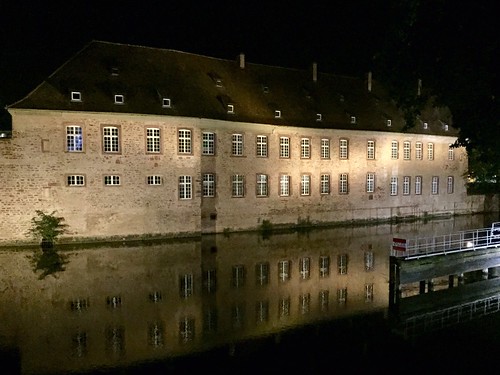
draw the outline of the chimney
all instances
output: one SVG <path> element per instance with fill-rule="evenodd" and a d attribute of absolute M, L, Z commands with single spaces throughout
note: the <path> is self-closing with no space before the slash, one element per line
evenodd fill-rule
<path fill-rule="evenodd" d="M 313 62 L 312 67 L 312 76 L 313 82 L 317 82 L 317 63 L 315 62 Z"/>
<path fill-rule="evenodd" d="M 371 92 L 372 88 L 372 72 L 370 72 L 372 71 L 368 72 L 368 91 Z"/>
<path fill-rule="evenodd" d="M 245 54 L 241 53 L 239 55 L 239 67 L 242 69 L 246 68 L 245 67 Z"/>
<path fill-rule="evenodd" d="M 417 92 L 417 96 L 420 96 L 421 94 L 422 84 L 422 80 L 420 79 L 418 79 Z"/>

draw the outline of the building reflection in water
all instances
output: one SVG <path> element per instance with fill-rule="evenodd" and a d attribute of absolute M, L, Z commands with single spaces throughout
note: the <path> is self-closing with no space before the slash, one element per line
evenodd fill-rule
<path fill-rule="evenodd" d="M 22 373 L 32 373 L 82 371 L 107 366 L 126 366 L 134 363 L 181 356 L 197 351 L 203 351 L 256 337 L 276 334 L 292 328 L 320 321 L 339 319 L 355 315 L 386 311 L 388 304 L 388 278 L 389 250 L 393 237 L 441 234 L 483 226 L 473 216 L 423 223 L 315 230 L 304 234 L 274 234 L 265 239 L 255 233 L 205 236 L 197 240 L 172 241 L 133 247 L 104 247 L 63 251 L 67 261 L 64 272 L 39 279 L 30 266 L 28 252 L 0 252 L 0 346 L 19 348 Z"/>

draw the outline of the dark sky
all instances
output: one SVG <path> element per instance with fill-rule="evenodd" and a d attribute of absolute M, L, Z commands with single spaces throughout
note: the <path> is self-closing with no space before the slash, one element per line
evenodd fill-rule
<path fill-rule="evenodd" d="M 463 61 L 460 56 L 466 53 L 474 56 L 486 50 L 481 44 L 485 37 L 497 41 L 497 26 L 495 1 L 491 0 L 379 0 L 279 1 L 275 0 L 259 1 L 222 0 L 102 1 L 79 0 L 51 1 L 0 0 L 0 104 L 9 104 L 27 94 L 59 66 L 92 39 L 173 49 L 233 60 L 242 51 L 249 62 L 307 69 L 313 61 L 318 63 L 319 70 L 334 73 L 360 75 L 372 69 L 374 58 L 382 49 L 387 53 L 391 40 L 409 38 L 408 46 L 415 35 L 405 35 L 408 26 L 419 34 L 412 52 L 428 58 L 430 66 L 453 49 L 454 59 Z M 393 52 L 395 57 L 401 54 L 401 45 L 396 45 Z"/>

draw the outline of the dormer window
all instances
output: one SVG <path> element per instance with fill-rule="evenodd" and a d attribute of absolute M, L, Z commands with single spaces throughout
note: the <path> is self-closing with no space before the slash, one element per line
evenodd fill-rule
<path fill-rule="evenodd" d="M 449 127 L 448 129 L 448 124 L 444 124 L 443 127 L 445 131 L 448 131 Z"/>
<path fill-rule="evenodd" d="M 350 119 L 350 123 L 352 124 L 356 124 L 356 118 L 355 116 L 351 116 Z"/>
<path fill-rule="evenodd" d="M 117 104 L 124 104 L 124 95 L 118 94 L 114 96 L 114 103 Z"/>
<path fill-rule="evenodd" d="M 234 105 L 232 104 L 228 104 L 227 107 L 227 112 L 228 114 L 232 114 L 236 113 L 234 111 Z"/>
<path fill-rule="evenodd" d="M 71 101 L 74 102 L 81 102 L 82 100 L 81 92 L 77 91 L 72 91 L 71 94 Z"/>
<path fill-rule="evenodd" d="M 171 108 L 171 99 L 169 98 L 163 98 L 162 101 L 162 107 L 165 108 Z"/>
<path fill-rule="evenodd" d="M 322 120 L 322 115 L 321 113 L 317 113 L 316 116 L 316 120 L 317 122 L 321 122 Z"/>
<path fill-rule="evenodd" d="M 281 118 L 281 111 L 279 110 L 275 110 L 274 113 L 274 117 L 277 118 Z"/>
<path fill-rule="evenodd" d="M 423 122 L 423 127 L 424 129 L 428 129 L 428 123 L 427 122 Z"/>
<path fill-rule="evenodd" d="M 391 119 L 387 119 L 386 122 L 387 127 L 391 127 L 392 125 L 392 120 Z"/>

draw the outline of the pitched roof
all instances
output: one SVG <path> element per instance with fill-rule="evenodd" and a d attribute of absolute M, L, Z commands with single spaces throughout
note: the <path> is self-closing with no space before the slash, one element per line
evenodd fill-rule
<path fill-rule="evenodd" d="M 373 81 L 369 91 L 367 79 L 319 73 L 315 69 L 301 70 L 247 63 L 242 55 L 231 61 L 171 50 L 96 41 L 92 41 L 23 99 L 13 104 L 9 108 L 61 110 L 183 116 L 245 122 L 316 128 L 340 128 L 366 130 L 401 131 L 404 125 L 402 114 L 378 82 Z M 444 108 L 430 108 L 420 116 L 428 125 L 427 129 L 417 125 L 411 132 L 452 135 L 456 132 L 450 126 L 447 132 L 442 124 L 451 124 L 451 114 Z M 72 92 L 81 92 L 81 101 L 70 101 Z M 114 95 L 123 95 L 124 104 L 115 104 Z M 170 107 L 163 106 L 163 99 L 170 99 Z M 234 106 L 234 113 L 228 113 L 229 104 Z M 280 111 L 281 117 L 276 117 L 276 111 Z M 387 126 L 387 120 L 391 120 L 391 127 Z"/>

